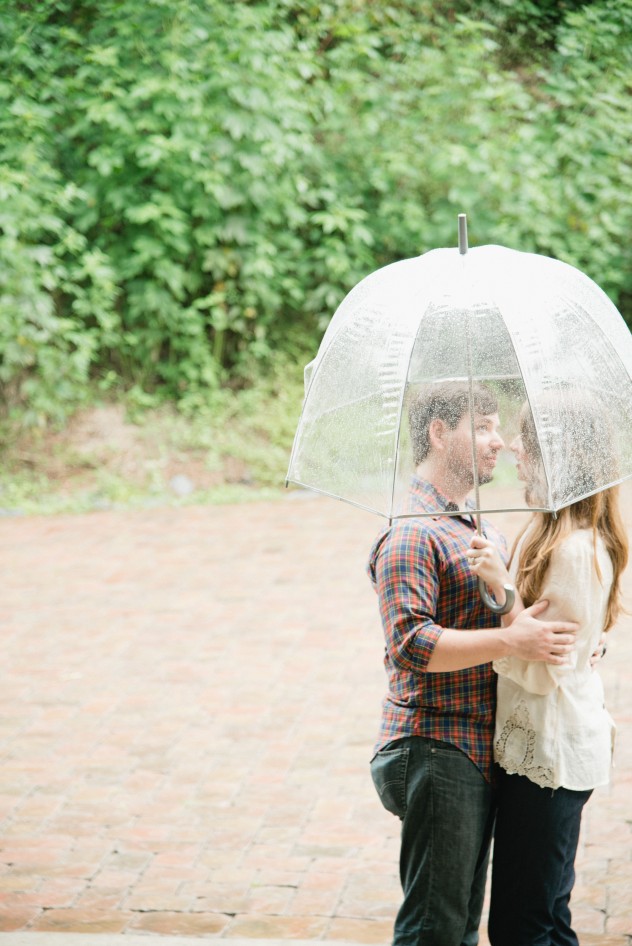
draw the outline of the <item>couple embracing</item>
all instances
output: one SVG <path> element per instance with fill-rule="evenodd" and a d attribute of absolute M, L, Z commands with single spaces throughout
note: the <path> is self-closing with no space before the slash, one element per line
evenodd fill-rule
<path fill-rule="evenodd" d="M 569 445 L 566 462 L 580 466 L 587 497 L 552 514 L 536 511 L 516 543 L 507 569 L 505 539 L 486 521 L 483 537 L 477 534 L 468 506 L 474 454 L 481 484 L 491 481 L 502 442 L 496 397 L 485 386 L 445 382 L 420 393 L 410 406 L 409 419 L 416 471 L 411 490 L 411 511 L 420 517 L 401 519 L 377 539 L 370 556 L 369 572 L 377 592 L 385 638 L 385 667 L 389 684 L 370 772 L 384 806 L 401 819 L 400 875 L 404 898 L 395 922 L 393 946 L 476 946 L 492 836 L 494 840 L 489 936 L 492 946 L 578 946 L 569 907 L 582 811 L 593 789 L 608 782 L 615 726 L 605 708 L 601 681 L 593 666 L 605 632 L 612 627 L 620 610 L 620 578 L 627 561 L 627 539 L 620 515 L 616 488 L 595 492 L 604 463 L 611 462 L 608 427 L 584 398 L 569 398 L 563 409 L 585 430 L 585 451 Z M 511 445 L 530 507 L 545 506 L 543 468 L 531 411 L 526 404 L 521 413 L 520 434 Z M 501 603 L 507 582 L 516 585 L 516 600 L 510 612 L 501 617 L 486 608 L 478 593 L 477 580 L 481 577 Z M 475 448 L 469 402 L 473 397 Z"/>

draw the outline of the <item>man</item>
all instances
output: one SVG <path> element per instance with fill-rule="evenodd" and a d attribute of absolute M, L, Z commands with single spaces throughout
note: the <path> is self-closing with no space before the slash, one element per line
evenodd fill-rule
<path fill-rule="evenodd" d="M 492 775 L 496 680 L 490 661 L 509 654 L 529 660 L 562 663 L 573 646 L 574 623 L 536 621 L 547 602 L 541 602 L 522 612 L 508 629 L 501 628 L 499 618 L 484 606 L 466 556 L 476 529 L 466 505 L 473 483 L 469 386 L 450 381 L 432 386 L 413 402 L 409 414 L 416 472 L 411 489 L 411 511 L 436 515 L 399 521 L 377 539 L 370 555 L 369 571 L 378 593 L 386 644 L 385 665 L 390 687 L 384 703 L 381 729 L 370 771 L 384 806 L 402 820 L 400 871 L 404 899 L 395 922 L 393 946 L 476 946 L 481 913 L 494 814 Z M 496 399 L 484 386 L 473 386 L 476 461 L 480 483 L 490 482 L 502 443 Z M 486 535 L 504 549 L 504 540 L 489 523 L 485 523 Z"/>

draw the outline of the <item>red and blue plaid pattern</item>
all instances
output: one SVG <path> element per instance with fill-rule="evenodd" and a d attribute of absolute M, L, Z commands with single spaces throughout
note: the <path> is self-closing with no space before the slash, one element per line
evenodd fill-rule
<path fill-rule="evenodd" d="M 500 619 L 485 607 L 480 598 L 476 578 L 470 570 L 465 556 L 475 529 L 474 521 L 466 514 L 454 516 L 440 515 L 451 506 L 429 483 L 414 477 L 411 496 L 411 511 L 437 512 L 437 516 L 400 520 L 378 537 L 371 552 L 368 569 L 378 594 L 386 645 L 384 662 L 389 684 L 376 751 L 394 740 L 413 735 L 438 739 L 458 746 L 477 766 L 487 779 L 491 781 L 492 761 L 492 743 L 496 702 L 496 677 L 490 663 L 460 671 L 440 673 L 427 672 L 426 667 L 443 628 L 464 629 L 497 628 Z M 486 521 L 484 533 L 506 552 L 505 539 Z"/>

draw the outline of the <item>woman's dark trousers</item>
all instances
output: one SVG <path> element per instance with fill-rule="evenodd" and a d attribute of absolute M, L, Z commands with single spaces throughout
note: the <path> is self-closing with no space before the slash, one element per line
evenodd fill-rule
<path fill-rule="evenodd" d="M 578 939 L 571 927 L 570 898 L 575 879 L 574 863 L 578 844 L 582 811 L 592 791 L 542 788 L 523 776 L 509 775 L 498 767 L 498 808 L 494 842 L 489 936 L 492 946 L 578 946 Z"/>

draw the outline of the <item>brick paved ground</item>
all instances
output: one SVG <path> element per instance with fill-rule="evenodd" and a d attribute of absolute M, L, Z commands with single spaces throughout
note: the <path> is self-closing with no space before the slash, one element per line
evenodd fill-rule
<path fill-rule="evenodd" d="M 112 933 L 147 934 L 387 943 L 400 893 L 396 874 L 398 823 L 380 808 L 366 769 L 384 687 L 376 602 L 364 574 L 364 559 L 380 521 L 343 504 L 293 493 L 276 503 L 2 520 L 0 527 L 3 643 L 0 688 L 0 931 Z M 613 635 L 603 670 L 610 708 L 619 725 L 617 766 L 611 788 L 597 791 L 587 810 L 579 857 L 574 914 L 584 944 L 622 945 L 632 939 L 632 623 L 628 618 Z M 500 523 L 512 532 L 516 518 Z"/>

